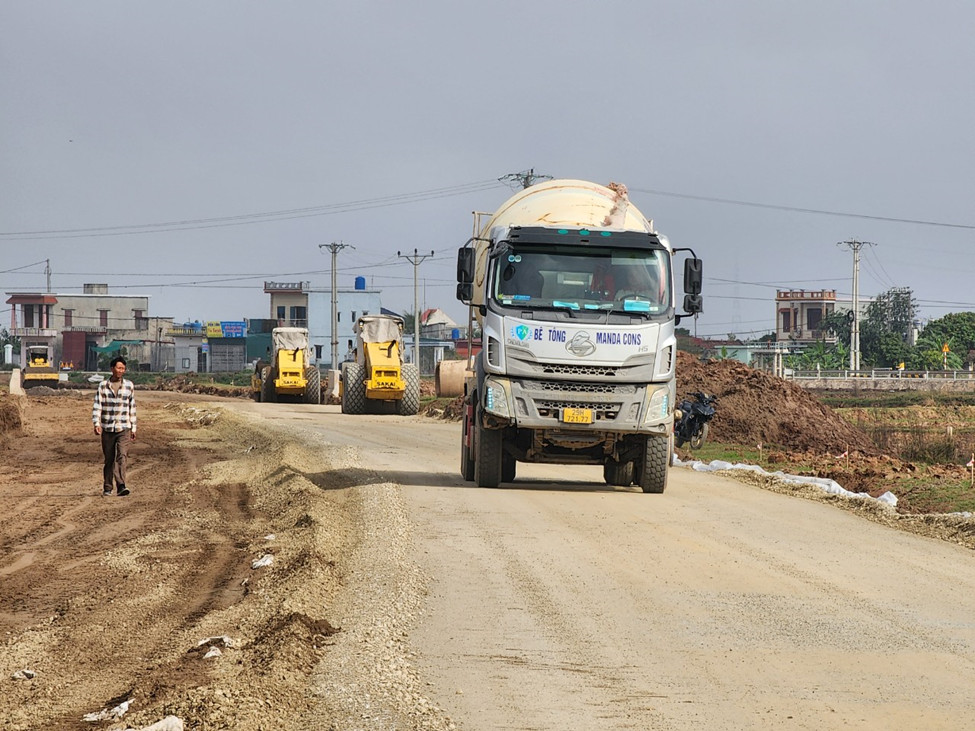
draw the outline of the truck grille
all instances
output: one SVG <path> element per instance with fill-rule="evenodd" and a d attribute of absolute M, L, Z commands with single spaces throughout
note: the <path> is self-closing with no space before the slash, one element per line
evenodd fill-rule
<path fill-rule="evenodd" d="M 577 364 L 544 364 L 537 366 L 539 373 L 559 375 L 609 377 L 616 377 L 618 368 L 610 366 L 588 366 Z"/>
<path fill-rule="evenodd" d="M 534 384 L 540 391 L 549 391 L 583 393 L 616 394 L 635 394 L 635 388 L 632 384 L 592 383 L 569 381 L 541 381 Z"/>

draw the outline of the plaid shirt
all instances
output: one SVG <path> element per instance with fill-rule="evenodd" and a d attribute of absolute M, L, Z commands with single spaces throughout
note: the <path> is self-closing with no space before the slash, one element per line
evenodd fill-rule
<path fill-rule="evenodd" d="M 121 431 L 128 428 L 136 434 L 137 416 L 133 382 L 123 379 L 117 395 L 112 390 L 108 379 L 101 381 L 96 391 L 92 413 L 92 420 L 95 425 L 100 426 L 106 431 Z"/>

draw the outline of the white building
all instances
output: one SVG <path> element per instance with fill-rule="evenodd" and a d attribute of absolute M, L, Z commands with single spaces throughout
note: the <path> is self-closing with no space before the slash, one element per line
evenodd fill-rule
<path fill-rule="evenodd" d="M 278 326 L 307 327 L 309 331 L 309 341 L 314 356 L 320 367 L 331 368 L 332 332 L 332 293 L 330 287 L 312 286 L 310 282 L 264 282 L 264 291 L 270 295 L 270 319 L 275 320 Z M 367 289 L 365 277 L 355 277 L 354 287 L 338 287 L 336 294 L 336 319 L 337 361 L 334 367 L 338 368 L 350 348 L 350 342 L 354 340 L 353 325 L 358 317 L 367 314 L 380 314 L 382 310 L 380 289 Z"/>
<path fill-rule="evenodd" d="M 163 341 L 162 337 L 173 319 L 149 316 L 149 295 L 110 295 L 107 284 L 85 284 L 82 293 L 8 293 L 7 304 L 11 305 L 11 334 L 25 342 L 43 343 L 52 347 L 56 361 L 69 364 L 75 369 L 96 370 L 98 349 L 108 347 L 115 341 L 124 341 L 127 353 L 131 358 L 160 369 L 170 363 L 172 343 Z"/>

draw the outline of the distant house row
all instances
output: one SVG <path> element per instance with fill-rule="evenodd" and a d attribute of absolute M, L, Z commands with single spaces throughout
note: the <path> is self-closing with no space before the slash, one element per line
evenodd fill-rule
<path fill-rule="evenodd" d="M 357 277 L 352 287 L 338 287 L 335 296 L 335 333 L 332 332 L 332 289 L 312 287 L 309 282 L 264 282 L 264 292 L 270 297 L 268 318 L 175 323 L 173 318 L 149 315 L 149 295 L 111 295 L 107 284 L 84 284 L 83 293 L 6 292 L 11 310 L 10 334 L 25 344 L 43 344 L 51 348 L 55 361 L 72 370 L 98 370 L 100 355 L 125 349 L 126 355 L 144 370 L 178 372 L 241 371 L 270 352 L 271 332 L 275 326 L 307 326 L 314 357 L 322 368 L 332 367 L 333 351 L 337 353 L 336 368 L 350 349 L 356 318 L 368 314 L 395 314 L 382 307 L 380 290 L 366 288 L 364 277 Z M 438 308 L 422 312 L 419 353 L 422 371 L 428 374 L 461 335 L 461 329 Z M 407 357 L 412 356 L 412 337 L 406 336 Z"/>
<path fill-rule="evenodd" d="M 332 332 L 332 290 L 305 282 L 264 282 L 263 291 L 269 298 L 268 318 L 226 322 L 204 321 L 177 323 L 171 317 L 149 316 L 149 296 L 110 294 L 106 284 L 85 284 L 81 294 L 8 292 L 7 304 L 11 306 L 11 335 L 25 341 L 52 346 L 56 361 L 76 370 L 97 370 L 100 354 L 118 351 L 121 347 L 147 371 L 208 372 L 241 370 L 270 352 L 270 331 L 277 326 L 307 326 L 313 354 L 322 368 L 332 367 L 333 355 L 337 366 L 351 349 L 354 322 L 361 315 L 392 312 L 382 307 L 380 290 L 367 287 L 365 277 L 356 277 L 352 286 L 338 287 L 335 293 L 335 333 Z M 802 347 L 815 341 L 835 342 L 836 335 L 822 329 L 821 324 L 833 312 L 850 312 L 853 302 L 838 299 L 835 290 L 789 290 L 776 291 L 775 344 L 748 344 L 732 341 L 711 344 L 737 359 L 760 367 L 785 349 Z M 430 373 L 447 351 L 453 349 L 467 332 L 440 309 L 425 309 L 421 314 L 419 353 L 421 372 Z M 407 358 L 412 358 L 412 336 L 405 335 Z M 860 302 L 861 310 L 870 300 Z"/>

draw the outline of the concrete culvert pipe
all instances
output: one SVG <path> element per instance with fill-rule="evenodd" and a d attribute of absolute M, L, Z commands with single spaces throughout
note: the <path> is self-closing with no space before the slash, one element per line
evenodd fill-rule
<path fill-rule="evenodd" d="M 465 376 L 470 373 L 467 369 L 467 360 L 451 360 L 449 361 L 442 361 L 437 364 L 435 374 L 435 380 L 436 396 L 441 397 L 454 397 L 463 395 Z"/>

